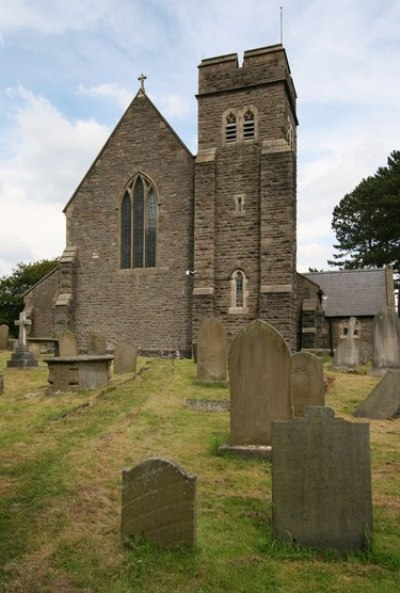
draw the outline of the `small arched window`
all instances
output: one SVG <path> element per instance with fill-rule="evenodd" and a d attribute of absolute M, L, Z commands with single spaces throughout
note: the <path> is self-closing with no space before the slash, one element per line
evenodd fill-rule
<path fill-rule="evenodd" d="M 133 268 L 155 267 L 156 263 L 157 221 L 158 217 L 157 199 L 155 189 L 149 180 L 145 176 L 138 174 L 128 185 L 124 193 L 121 205 L 121 268 Z"/>
<path fill-rule="evenodd" d="M 248 110 L 244 113 L 243 120 L 243 139 L 249 139 L 254 138 L 255 134 L 255 117 L 253 111 L 249 110 Z"/>
<path fill-rule="evenodd" d="M 248 313 L 247 300 L 247 296 L 248 292 L 247 287 L 247 279 L 243 271 L 239 269 L 234 272 L 231 277 L 230 282 L 230 297 L 231 302 L 230 304 L 229 313 Z"/>
<path fill-rule="evenodd" d="M 237 122 L 236 117 L 234 113 L 230 112 L 227 116 L 226 118 L 225 127 L 225 138 L 226 142 L 235 142 L 237 138 Z"/>

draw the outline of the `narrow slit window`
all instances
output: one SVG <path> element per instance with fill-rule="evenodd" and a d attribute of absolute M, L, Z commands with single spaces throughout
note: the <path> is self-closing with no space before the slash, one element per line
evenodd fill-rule
<path fill-rule="evenodd" d="M 235 277 L 235 305 L 238 309 L 243 307 L 244 299 L 244 276 L 243 272 L 239 271 L 237 271 Z"/>

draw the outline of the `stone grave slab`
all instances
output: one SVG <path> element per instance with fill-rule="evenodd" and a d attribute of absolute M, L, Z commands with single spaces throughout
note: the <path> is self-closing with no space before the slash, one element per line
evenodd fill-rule
<path fill-rule="evenodd" d="M 176 463 L 162 458 L 150 458 L 131 469 L 123 471 L 121 527 L 122 540 L 127 543 L 131 537 L 139 540 L 144 539 L 163 548 L 185 545 L 193 549 L 196 542 L 196 499 L 197 477 L 186 472 Z"/>
<path fill-rule="evenodd" d="M 359 337 L 356 337 L 355 333 L 357 320 L 354 316 L 349 319 L 348 333 L 345 338 L 341 338 L 338 343 L 335 351 L 332 366 L 335 370 L 354 371 L 360 366 Z"/>
<path fill-rule="evenodd" d="M 305 410 L 305 416 L 288 422 L 274 422 L 272 426 L 272 496 L 274 537 L 283 542 L 322 549 L 335 549 L 341 551 L 362 551 L 371 544 L 373 527 L 369 427 L 368 423 L 353 423 L 335 417 L 332 409 L 324 407 L 310 407 Z"/>
<path fill-rule="evenodd" d="M 324 387 L 323 364 L 321 359 L 312 353 L 306 352 L 299 352 L 293 354 L 291 358 L 291 389 L 292 403 L 295 416 L 303 416 L 305 408 L 309 406 L 323 406 L 325 402 Z"/>
<path fill-rule="evenodd" d="M 9 349 L 8 348 L 9 330 L 9 329 L 7 325 L 6 324 L 2 324 L 1 326 L 0 324 L 0 351 Z"/>
<path fill-rule="evenodd" d="M 120 341 L 115 345 L 114 352 L 114 374 L 120 374 L 127 373 L 131 372 L 136 373 L 137 354 L 138 349 L 136 345 L 131 342 L 127 341 Z"/>
<path fill-rule="evenodd" d="M 386 307 L 375 316 L 373 324 L 373 341 L 372 364 L 372 374 L 383 374 L 388 369 L 400 369 L 400 320 L 395 310 L 387 307 Z"/>
<path fill-rule="evenodd" d="M 69 330 L 67 330 L 60 334 L 58 341 L 58 355 L 61 357 L 74 357 L 78 356 L 78 345 L 77 336 Z"/>
<path fill-rule="evenodd" d="M 353 415 L 356 417 L 375 419 L 394 419 L 400 417 L 400 370 L 388 370 L 361 405 L 356 409 Z"/>
<path fill-rule="evenodd" d="M 87 334 L 86 339 L 86 349 L 88 355 L 106 355 L 106 341 L 104 336 L 100 332 L 94 331 Z"/>
<path fill-rule="evenodd" d="M 226 333 L 223 325 L 221 321 L 214 317 L 209 317 L 204 320 L 199 328 L 196 345 L 197 373 L 197 380 L 207 382 L 222 382 L 227 380 L 227 350 Z"/>

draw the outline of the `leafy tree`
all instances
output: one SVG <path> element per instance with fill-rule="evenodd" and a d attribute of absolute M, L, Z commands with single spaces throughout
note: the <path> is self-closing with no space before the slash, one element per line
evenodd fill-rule
<path fill-rule="evenodd" d="M 22 296 L 24 292 L 34 285 L 58 265 L 58 259 L 48 260 L 45 259 L 37 262 L 26 264 L 21 262 L 13 269 L 10 276 L 4 276 L 0 278 L 0 324 L 7 324 L 12 332 L 14 326 L 14 322 L 18 317 L 24 306 Z"/>
<path fill-rule="evenodd" d="M 400 151 L 394 150 L 387 159 L 387 167 L 379 167 L 375 175 L 362 180 L 352 192 L 345 195 L 333 211 L 332 227 L 336 235 L 337 243 L 334 247 L 339 253 L 333 255 L 334 259 L 327 262 L 331 265 L 337 266 L 343 269 L 368 268 L 381 267 L 391 264 L 394 271 L 395 285 L 398 289 L 400 285 Z"/>

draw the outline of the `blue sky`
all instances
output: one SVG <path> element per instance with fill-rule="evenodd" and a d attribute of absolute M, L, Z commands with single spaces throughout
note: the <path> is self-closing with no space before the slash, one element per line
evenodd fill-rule
<path fill-rule="evenodd" d="M 334 238 L 330 228 L 333 208 L 342 197 L 385 162 L 391 150 L 400 149 L 400 1 L 387 0 L 217 0 L 0 0 L 0 276 L 10 273 L 15 264 L 60 256 L 66 243 L 63 208 L 138 89 L 140 72 L 147 74 L 146 92 L 193 153 L 196 153 L 197 113 L 197 64 L 204 58 L 266 46 L 280 42 L 280 6 L 283 6 L 283 37 L 298 97 L 298 269 L 305 272 L 309 266 L 327 270 L 327 259 L 332 257 Z"/>

